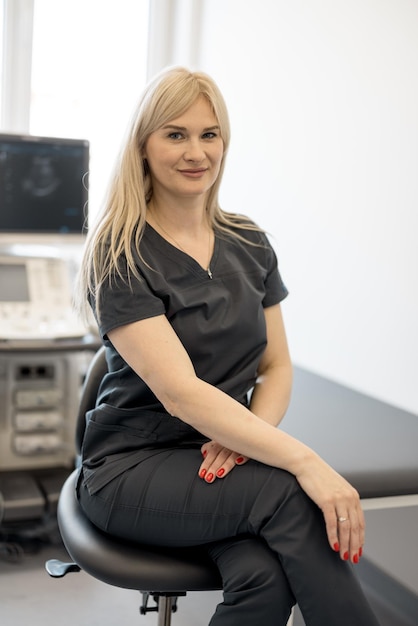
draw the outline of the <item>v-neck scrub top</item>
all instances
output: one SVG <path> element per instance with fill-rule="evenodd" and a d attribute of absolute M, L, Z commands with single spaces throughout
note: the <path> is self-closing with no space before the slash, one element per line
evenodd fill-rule
<path fill-rule="evenodd" d="M 99 480 L 93 469 L 121 459 L 123 454 L 134 457 L 137 450 L 206 440 L 190 426 L 169 415 L 149 388 L 120 356 L 108 339 L 107 333 L 114 328 L 154 316 L 165 315 L 188 353 L 198 377 L 220 389 L 242 403 L 247 403 L 247 394 L 255 384 L 259 362 L 266 345 L 266 329 L 263 309 L 279 303 L 288 293 L 279 273 L 275 252 L 264 233 L 237 228 L 238 233 L 252 243 L 247 243 L 223 233 L 215 232 L 214 252 L 209 264 L 212 276 L 191 257 L 172 245 L 147 224 L 139 246 L 143 260 L 133 251 L 140 280 L 131 275 L 128 281 L 116 276 L 101 288 L 99 330 L 107 350 L 108 374 L 104 377 L 99 392 L 97 406 L 88 416 L 83 455 L 86 482 Z M 126 263 L 121 258 L 119 267 L 123 276 L 127 276 Z M 109 477 L 113 472 L 104 472 Z"/>

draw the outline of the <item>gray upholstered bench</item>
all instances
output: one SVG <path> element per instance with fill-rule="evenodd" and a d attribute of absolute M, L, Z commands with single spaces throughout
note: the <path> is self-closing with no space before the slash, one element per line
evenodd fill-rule
<path fill-rule="evenodd" d="M 355 486 L 363 500 L 364 508 L 418 505 L 418 416 L 377 400 L 296 366 L 293 393 L 290 406 L 281 428 L 310 446 Z"/>

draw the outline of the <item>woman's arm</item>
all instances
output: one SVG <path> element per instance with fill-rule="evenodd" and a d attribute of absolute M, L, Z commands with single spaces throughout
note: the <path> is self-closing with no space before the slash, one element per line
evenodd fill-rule
<path fill-rule="evenodd" d="M 297 457 L 304 457 L 307 452 L 299 443 L 294 450 L 287 452 L 287 445 L 281 450 L 271 444 L 271 440 L 289 436 L 274 428 L 222 391 L 198 378 L 188 355 L 165 316 L 156 316 L 117 328 L 108 333 L 109 338 L 119 353 L 147 384 L 169 413 L 181 419 L 203 434 L 229 448 L 239 450 L 241 453 L 266 463 L 294 471 Z"/>
<path fill-rule="evenodd" d="M 165 316 L 157 316 L 120 327 L 109 332 L 108 336 L 118 352 L 145 382 L 159 399 L 169 413 L 181 419 L 203 434 L 231 450 L 240 450 L 242 454 L 272 466 L 284 469 L 295 475 L 301 486 L 307 494 L 322 510 L 325 518 L 330 545 L 335 548 L 337 544 L 343 557 L 347 552 L 354 561 L 364 539 L 364 521 L 357 492 L 315 453 L 305 445 L 261 418 L 217 388 L 199 379 L 183 346 Z M 341 524 L 343 533 L 337 533 L 337 516 L 350 518 L 350 524 Z"/>

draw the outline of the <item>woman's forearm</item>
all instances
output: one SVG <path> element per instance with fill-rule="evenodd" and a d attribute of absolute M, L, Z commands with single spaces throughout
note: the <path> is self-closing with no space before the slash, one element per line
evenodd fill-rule
<path fill-rule="evenodd" d="M 278 429 L 266 419 L 259 417 L 223 392 L 199 379 L 195 379 L 191 384 L 190 380 L 178 393 L 175 398 L 165 398 L 163 402 L 169 412 L 188 423 L 211 439 L 230 449 L 269 465 L 284 469 L 296 475 L 307 459 L 316 456 L 314 452 L 304 444 Z"/>

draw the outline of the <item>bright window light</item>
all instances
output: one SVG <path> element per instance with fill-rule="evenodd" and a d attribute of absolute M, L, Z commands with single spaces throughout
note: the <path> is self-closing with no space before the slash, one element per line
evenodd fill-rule
<path fill-rule="evenodd" d="M 139 96 L 146 81 L 148 22 L 148 0 L 71 0 L 67 1 L 45 0 L 35 0 L 34 18 L 30 122 L 30 133 L 36 135 L 55 136 L 86 139 L 90 141 L 90 172 L 89 183 L 90 193 L 89 212 L 92 217 L 100 206 L 119 147 Z"/>

